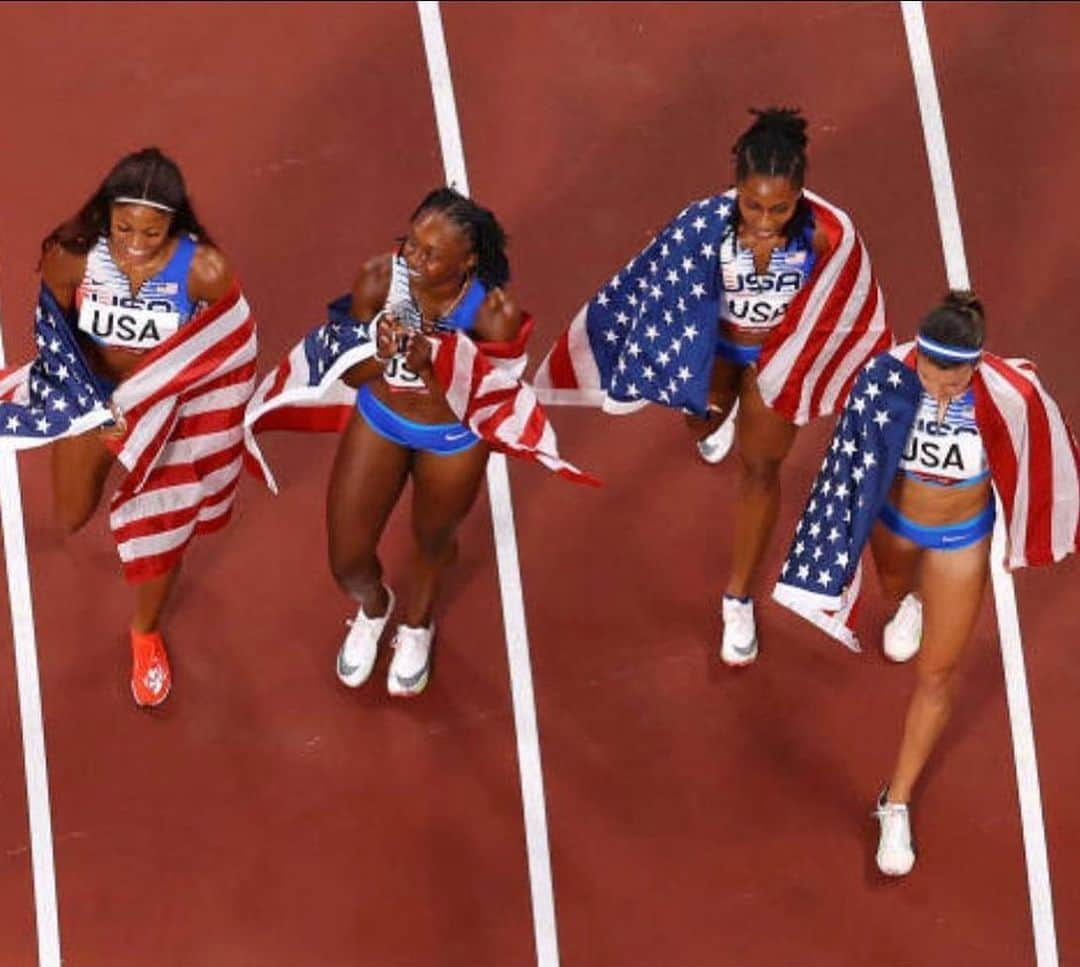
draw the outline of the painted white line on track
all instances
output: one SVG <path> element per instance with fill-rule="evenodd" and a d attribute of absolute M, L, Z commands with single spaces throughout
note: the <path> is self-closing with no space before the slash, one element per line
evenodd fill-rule
<path fill-rule="evenodd" d="M 522 587 L 510 486 L 505 456 L 493 453 L 486 468 L 507 647 L 522 797 L 537 961 L 538 967 L 557 967 L 559 959 L 541 758 Z M 439 3 L 420 1 L 418 6 L 447 183 L 468 195 L 469 191 L 463 149 Z"/>
<path fill-rule="evenodd" d="M 1036 955 L 1037 967 L 1056 967 L 1058 959 L 1051 886 L 1035 745 L 1014 582 L 1003 566 L 1005 551 L 1004 515 L 1000 500 L 991 549 L 991 575 L 1003 662 L 1017 780 Z M 949 286 L 955 289 L 971 288 L 945 132 L 922 3 L 903 0 L 901 8 L 923 126 Z"/>
<path fill-rule="evenodd" d="M 2 529 L 11 615 L 16 676 L 21 725 L 29 823 L 30 847 L 38 946 L 39 967 L 60 967 L 61 961 L 52 829 L 43 721 L 34 624 L 19 476 L 15 453 L 9 449 L 0 449 L 0 525 Z M 0 369 L 5 365 L 2 337 L 0 333 Z"/>

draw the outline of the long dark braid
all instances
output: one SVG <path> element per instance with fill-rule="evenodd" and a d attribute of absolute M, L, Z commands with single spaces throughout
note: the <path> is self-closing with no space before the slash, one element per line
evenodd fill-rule
<path fill-rule="evenodd" d="M 506 252 L 507 236 L 491 211 L 478 205 L 469 198 L 449 186 L 431 191 L 417 207 L 410 218 L 413 223 L 420 215 L 432 212 L 438 212 L 444 215 L 465 234 L 477 259 L 477 274 L 481 282 L 489 289 L 505 285 L 511 276 Z"/>

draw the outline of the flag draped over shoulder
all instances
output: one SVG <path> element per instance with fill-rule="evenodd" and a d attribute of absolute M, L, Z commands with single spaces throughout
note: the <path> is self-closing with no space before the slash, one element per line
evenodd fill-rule
<path fill-rule="evenodd" d="M 605 406 L 617 410 L 647 401 L 705 414 L 723 294 L 719 269 L 720 243 L 729 228 L 735 207 L 734 190 L 690 204 L 582 308 L 542 363 L 534 380 L 539 398 L 545 403 Z M 809 191 L 804 191 L 815 221 L 827 240 L 827 250 L 818 259 L 812 277 L 790 304 L 781 323 L 767 336 L 758 365 L 758 384 L 765 403 L 797 426 L 836 410 L 860 368 L 869 358 L 893 344 L 885 319 L 883 299 L 864 246 L 847 214 Z"/>
<path fill-rule="evenodd" d="M 122 436 L 102 438 L 128 472 L 110 501 L 110 523 L 127 580 L 135 583 L 153 578 L 176 566 L 193 536 L 222 528 L 229 520 L 242 463 L 242 415 L 254 388 L 256 343 L 254 319 L 239 287 L 234 285 L 225 297 L 196 316 L 178 332 L 140 360 L 138 367 L 116 387 L 109 402 L 122 414 L 126 430 Z M 34 329 L 40 355 L 29 365 L 0 376 L 0 414 L 7 429 L 0 442 L 17 447 L 44 443 L 105 424 L 113 419 L 102 384 L 91 372 L 67 319 L 46 287 L 41 288 Z"/>
<path fill-rule="evenodd" d="M 919 402 L 922 385 L 914 369 L 915 345 L 910 342 L 872 360 L 859 375 L 846 402 L 772 596 L 853 650 L 860 650 L 853 626 L 861 587 L 861 556 L 896 472 Z M 1075 551 L 1080 523 L 1077 445 L 1057 406 L 1041 385 L 1030 363 L 984 354 L 972 378 L 976 420 L 986 449 L 993 483 L 1003 505 L 1008 542 L 1005 564 L 1010 568 L 1052 563 Z"/>
<path fill-rule="evenodd" d="M 496 450 L 532 460 L 575 482 L 597 484 L 597 479 L 560 459 L 554 432 L 531 387 L 519 381 L 525 362 L 525 343 L 533 328 L 533 320 L 527 316 L 516 339 L 507 343 L 475 343 L 464 332 L 437 333 L 431 340 L 433 344 L 433 372 L 455 416 Z M 345 295 L 329 304 L 327 321 L 313 329 L 261 383 L 248 405 L 244 423 L 248 458 L 274 490 L 273 476 L 257 444 L 256 435 L 266 430 L 339 431 L 345 427 L 354 408 L 356 392 L 339 379 L 349 368 L 375 355 L 375 344 L 368 325 L 351 318 L 351 296 Z"/>

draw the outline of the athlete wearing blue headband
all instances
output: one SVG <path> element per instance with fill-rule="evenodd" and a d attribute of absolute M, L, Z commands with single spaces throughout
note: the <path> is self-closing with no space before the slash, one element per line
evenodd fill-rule
<path fill-rule="evenodd" d="M 918 655 L 915 683 L 894 768 L 874 811 L 881 825 L 876 864 L 885 875 L 904 876 L 915 862 L 907 803 L 950 715 L 955 666 L 975 626 L 987 577 L 996 509 L 1002 515 L 1002 565 L 1010 569 L 1054 564 L 1080 548 L 1080 467 L 1074 435 L 1029 360 L 1006 359 L 984 350 L 984 309 L 971 292 L 952 292 L 922 320 L 916 339 L 891 348 L 866 364 L 850 391 L 773 592 L 773 598 L 854 651 L 860 650 L 856 628 L 864 550 L 869 543 L 883 590 L 896 608 L 884 631 L 884 652 L 896 662 Z"/>
<path fill-rule="evenodd" d="M 923 389 L 889 496 L 871 536 L 871 545 L 883 589 L 899 606 L 884 630 L 884 653 L 894 661 L 905 661 L 921 650 L 915 691 L 910 701 L 904 733 L 892 778 L 880 797 L 876 814 L 882 825 L 877 864 L 887 875 L 905 875 L 914 863 L 907 804 L 916 781 L 948 718 L 951 702 L 952 672 L 976 621 L 988 572 L 990 538 L 996 516 L 986 449 L 976 420 L 972 379 L 981 355 L 985 329 L 982 306 L 971 292 L 951 292 L 924 320 L 917 335 L 915 368 Z"/>

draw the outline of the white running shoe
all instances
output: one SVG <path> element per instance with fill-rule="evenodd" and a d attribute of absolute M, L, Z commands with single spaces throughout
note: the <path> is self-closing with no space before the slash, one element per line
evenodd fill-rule
<path fill-rule="evenodd" d="M 397 696 L 415 696 L 422 692 L 427 684 L 430 666 L 430 654 L 435 632 L 435 627 L 433 622 L 429 627 L 411 627 L 399 624 L 392 646 L 394 653 L 389 669 L 387 686 L 389 694 Z"/>
<path fill-rule="evenodd" d="M 906 662 L 918 652 L 921 640 L 922 620 L 921 600 L 913 594 L 908 594 L 901 602 L 892 618 L 885 626 L 883 634 L 883 650 L 886 657 L 895 662 Z"/>
<path fill-rule="evenodd" d="M 351 627 L 337 657 L 336 668 L 339 679 L 348 687 L 357 687 L 363 684 L 370 675 L 376 659 L 378 643 L 395 605 L 395 597 L 391 589 L 387 588 L 388 604 L 385 612 L 382 616 L 371 618 L 364 614 L 362 606 L 358 609 L 355 618 L 349 623 Z"/>
<path fill-rule="evenodd" d="M 722 613 L 724 625 L 721 652 L 721 658 L 729 666 L 738 667 L 748 665 L 756 659 L 758 651 L 753 601 L 743 602 L 725 595 L 722 604 Z"/>
<path fill-rule="evenodd" d="M 711 464 L 718 464 L 728 455 L 734 442 L 735 434 L 735 420 L 739 405 L 737 399 L 720 427 L 696 443 L 699 454 L 704 461 Z"/>
<path fill-rule="evenodd" d="M 911 834 L 909 811 L 906 804 L 887 802 L 887 787 L 880 795 L 873 815 L 880 821 L 880 836 L 876 859 L 880 872 L 888 876 L 903 876 L 908 874 L 913 867 L 915 860 Z"/>

